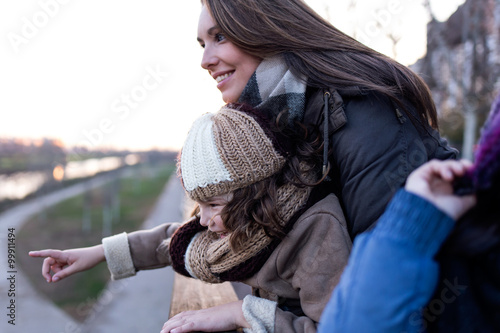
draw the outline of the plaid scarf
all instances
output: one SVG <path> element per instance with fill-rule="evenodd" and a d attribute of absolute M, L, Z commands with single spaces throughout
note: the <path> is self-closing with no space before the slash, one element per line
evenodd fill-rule
<path fill-rule="evenodd" d="M 304 119 L 306 100 L 307 78 L 304 76 L 297 77 L 290 69 L 282 56 L 278 55 L 263 60 L 259 65 L 249 80 L 240 97 L 237 103 L 247 104 L 265 114 L 271 119 L 278 116 L 283 111 L 287 111 L 286 116 L 288 120 L 288 125 L 293 128 L 296 122 L 303 123 Z M 325 99 L 323 133 L 324 146 L 323 151 L 323 174 L 329 170 L 328 163 L 328 157 L 329 143 L 327 139 L 329 131 L 328 127 L 329 121 L 326 121 L 328 114 L 328 103 Z"/>
<path fill-rule="evenodd" d="M 307 86 L 305 77 L 298 77 L 292 73 L 290 69 L 285 62 L 282 56 L 276 56 L 262 60 L 258 67 L 248 82 L 237 103 L 247 104 L 259 110 L 265 110 L 273 112 L 273 116 L 277 115 L 282 111 L 287 110 L 290 124 L 296 121 L 302 122 L 305 111 L 305 95 Z"/>

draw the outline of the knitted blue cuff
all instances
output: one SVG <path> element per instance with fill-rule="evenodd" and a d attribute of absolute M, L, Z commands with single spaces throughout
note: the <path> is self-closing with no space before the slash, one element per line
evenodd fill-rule
<path fill-rule="evenodd" d="M 431 203 L 423 198 L 409 192 L 401 188 L 393 198 L 378 221 L 376 227 L 373 232 L 375 235 L 392 238 L 412 244 L 417 251 L 433 256 L 437 253 L 440 247 L 450 233 L 454 226 L 455 222 L 452 218 L 440 210 Z"/>

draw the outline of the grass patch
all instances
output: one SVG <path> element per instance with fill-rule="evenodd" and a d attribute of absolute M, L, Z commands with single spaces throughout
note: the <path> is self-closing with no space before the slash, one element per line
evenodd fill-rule
<path fill-rule="evenodd" d="M 41 275 L 42 259 L 32 258 L 27 255 L 28 251 L 42 249 L 64 249 L 84 247 L 100 244 L 103 237 L 123 232 L 129 232 L 139 229 L 154 206 L 167 181 L 175 169 L 174 163 L 160 166 L 137 166 L 131 177 L 117 178 L 101 187 L 64 201 L 42 212 L 26 222 L 18 232 L 17 254 L 20 265 L 38 291 L 44 294 L 78 321 L 83 321 L 88 314 L 92 306 L 110 278 L 110 274 L 105 264 L 101 264 L 88 271 L 79 273 L 54 284 L 48 284 Z"/>

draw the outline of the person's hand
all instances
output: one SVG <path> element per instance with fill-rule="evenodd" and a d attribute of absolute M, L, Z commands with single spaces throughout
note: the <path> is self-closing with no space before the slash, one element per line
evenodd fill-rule
<path fill-rule="evenodd" d="M 242 301 L 237 301 L 201 310 L 181 312 L 169 319 L 164 325 L 160 333 L 176 333 L 197 331 L 210 332 L 216 332 L 234 330 L 241 327 L 249 327 L 249 326 L 242 312 Z"/>
<path fill-rule="evenodd" d="M 439 161 L 441 160 L 433 160 L 424 164 L 412 172 L 408 178 L 405 187 L 407 191 L 423 197 L 455 220 L 459 219 L 462 215 L 476 204 L 476 199 L 475 195 L 458 196 L 453 194 L 453 180 L 457 177 L 463 176 L 468 169 L 472 166 L 471 162 L 464 160 L 457 161 L 453 160 Z"/>
<path fill-rule="evenodd" d="M 43 262 L 42 269 L 42 274 L 47 281 L 48 282 L 56 282 L 75 273 L 83 271 L 91 268 L 105 260 L 103 245 L 97 245 L 92 247 L 73 249 L 63 251 L 50 249 L 37 251 L 30 251 L 29 254 L 32 257 L 46 257 Z M 53 275 L 50 274 L 52 270 Z"/>

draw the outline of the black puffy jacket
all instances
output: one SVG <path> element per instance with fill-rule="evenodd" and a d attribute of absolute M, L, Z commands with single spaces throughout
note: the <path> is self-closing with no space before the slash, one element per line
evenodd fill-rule
<path fill-rule="evenodd" d="M 329 161 L 332 167 L 330 175 L 333 180 L 332 185 L 341 184 L 335 191 L 341 201 L 348 223 L 349 232 L 352 238 L 364 231 L 374 224 L 397 189 L 404 185 L 407 177 L 414 169 L 431 159 L 457 159 L 458 151 L 448 145 L 447 141 L 440 137 L 439 133 L 427 124 L 421 122 L 414 112 L 414 108 L 408 105 L 407 109 L 410 113 L 411 117 L 392 103 L 387 97 L 371 92 L 364 92 L 356 87 L 340 91 L 309 88 L 306 93 L 306 106 L 304 124 L 319 125 L 320 130 L 328 130 L 330 152 Z M 325 104 L 328 110 L 328 124 L 325 128 Z"/>

